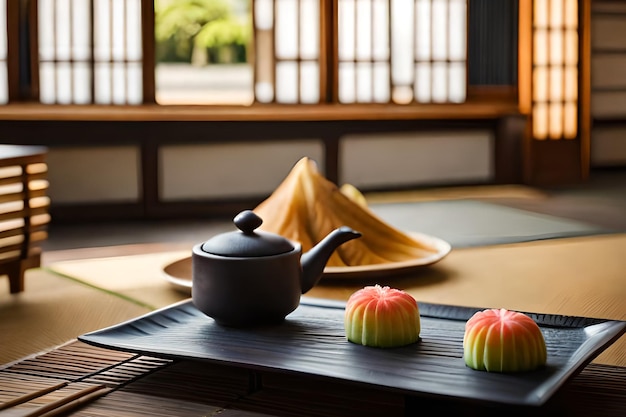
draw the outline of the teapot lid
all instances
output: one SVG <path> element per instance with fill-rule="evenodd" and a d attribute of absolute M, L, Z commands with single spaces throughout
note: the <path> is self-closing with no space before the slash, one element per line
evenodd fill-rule
<path fill-rule="evenodd" d="M 287 239 L 279 235 L 262 231 L 254 231 L 264 222 L 257 214 L 250 210 L 244 210 L 234 218 L 234 222 L 239 230 L 234 232 L 228 232 L 217 235 L 205 242 L 202 246 L 203 251 L 214 255 L 230 257 L 255 257 L 276 255 L 292 251 L 294 247 L 293 243 Z"/>

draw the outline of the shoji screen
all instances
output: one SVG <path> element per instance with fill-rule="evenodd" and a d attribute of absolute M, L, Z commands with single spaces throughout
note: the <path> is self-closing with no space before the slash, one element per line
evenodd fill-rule
<path fill-rule="evenodd" d="M 532 72 L 533 86 L 532 92 L 533 100 L 533 138 L 538 139 L 571 139 L 577 137 L 578 111 L 578 0 L 534 0 L 533 15 L 533 68 Z"/>
<path fill-rule="evenodd" d="M 320 99 L 320 5 L 320 0 L 254 0 L 254 19 L 256 50 L 255 87 L 255 97 L 258 102 L 296 103 L 318 103 Z"/>
<path fill-rule="evenodd" d="M 141 0 L 38 0 L 40 99 L 42 103 L 73 104 L 137 104 L 142 102 L 142 79 L 141 64 L 142 60 L 141 37 Z"/>
<path fill-rule="evenodd" d="M 7 56 L 7 7 L 6 0 L 0 0 L 0 104 L 7 104 L 9 95 L 8 92 L 8 79 Z"/>
<path fill-rule="evenodd" d="M 339 0 L 328 2 L 317 0 L 255 0 L 254 5 L 256 68 L 255 95 L 258 102 L 313 103 L 326 100 L 344 103 L 359 103 L 464 102 L 466 97 L 467 25 L 467 0 Z M 325 97 L 322 93 L 325 85 L 337 86 L 332 97 Z M 334 70 L 324 71 L 327 55 Z M 333 18 L 332 22 L 325 20 L 329 16 Z"/>
<path fill-rule="evenodd" d="M 464 102 L 466 95 L 466 35 L 467 7 L 466 0 L 338 0 L 338 59 L 339 101 L 343 103 L 362 102 L 393 102 L 401 104 L 413 102 L 427 103 L 432 102 Z"/>

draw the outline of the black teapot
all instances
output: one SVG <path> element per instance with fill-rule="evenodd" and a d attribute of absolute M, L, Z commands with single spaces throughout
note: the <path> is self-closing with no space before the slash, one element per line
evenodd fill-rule
<path fill-rule="evenodd" d="M 262 225 L 262 219 L 250 210 L 244 210 L 233 219 L 239 230 L 218 235 L 193 247 L 192 254 L 192 300 L 196 307 L 219 324 L 229 326 L 247 326 L 280 322 L 299 305 L 301 296 L 317 284 L 322 277 L 325 266 L 335 249 L 345 242 L 360 237 L 360 233 L 345 226 L 335 229 L 310 250 L 302 255 L 301 243 L 293 242 L 279 235 L 255 229 Z"/>

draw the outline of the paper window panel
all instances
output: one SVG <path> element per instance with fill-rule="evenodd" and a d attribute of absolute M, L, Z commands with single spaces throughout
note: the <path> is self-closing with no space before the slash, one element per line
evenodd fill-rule
<path fill-rule="evenodd" d="M 38 0 L 38 9 L 40 101 L 47 104 L 139 104 L 143 101 L 142 68 L 141 0 Z"/>
<path fill-rule="evenodd" d="M 578 131 L 578 118 L 577 114 L 578 98 L 578 49 L 579 45 L 578 32 L 578 0 L 533 0 L 533 71 L 532 75 L 533 123 L 533 138 L 540 140 L 550 139 L 555 140 L 576 138 Z"/>
<path fill-rule="evenodd" d="M 320 47 L 320 0 L 254 0 L 253 15 L 255 42 L 255 78 L 254 82 L 255 100 L 262 103 L 311 104 L 319 103 L 321 98 Z"/>
<path fill-rule="evenodd" d="M 7 48 L 7 0 L 0 0 L 0 104 L 7 104 L 9 96 L 8 87 Z"/>
<path fill-rule="evenodd" d="M 339 103 L 393 102 L 398 104 L 442 102 L 464 102 L 466 97 L 466 30 L 467 8 L 466 0 L 338 0 L 338 63 Z M 386 74 L 386 80 L 382 81 L 381 74 Z"/>

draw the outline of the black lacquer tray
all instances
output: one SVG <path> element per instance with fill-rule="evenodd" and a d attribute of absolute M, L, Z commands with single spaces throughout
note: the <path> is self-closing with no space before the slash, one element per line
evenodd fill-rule
<path fill-rule="evenodd" d="M 350 383 L 371 385 L 386 390 L 414 395 L 434 395 L 459 399 L 517 405 L 538 406 L 546 402 L 564 382 L 574 375 L 602 351 L 626 332 L 626 322 L 564 316 L 527 313 L 540 325 L 547 344 L 548 362 L 545 368 L 527 373 L 503 374 L 472 370 L 464 365 L 462 344 L 465 322 L 478 308 L 419 303 L 421 318 L 421 341 L 402 348 L 381 349 L 361 346 L 347 341 L 343 326 L 344 303 L 303 297 L 302 303 L 282 324 L 244 329 L 222 327 L 196 309 L 190 299 L 127 322 L 80 336 L 79 340 L 100 347 L 166 358 L 208 361 L 266 371 L 306 374 L 338 379 Z"/>

